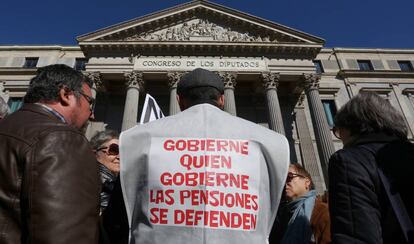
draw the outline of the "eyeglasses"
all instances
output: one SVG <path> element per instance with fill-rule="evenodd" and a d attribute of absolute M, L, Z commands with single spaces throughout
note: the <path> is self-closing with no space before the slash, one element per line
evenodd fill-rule
<path fill-rule="evenodd" d="M 286 182 L 288 183 L 288 182 L 292 181 L 295 177 L 306 178 L 305 176 L 298 174 L 289 172 L 287 176 Z"/>
<path fill-rule="evenodd" d="M 341 139 L 341 136 L 339 132 L 339 128 L 334 126 L 332 129 L 332 131 L 334 135 L 336 138 Z"/>
<path fill-rule="evenodd" d="M 96 99 L 90 96 L 89 96 L 82 91 L 76 91 L 80 94 L 86 99 L 90 106 L 90 111 L 92 112 L 94 111 L 95 103 Z"/>
<path fill-rule="evenodd" d="M 115 156 L 119 155 L 119 145 L 114 143 L 106 147 L 102 147 L 97 149 L 96 151 L 101 151 L 105 152 L 108 156 Z M 108 149 L 105 151 L 103 150 Z"/>

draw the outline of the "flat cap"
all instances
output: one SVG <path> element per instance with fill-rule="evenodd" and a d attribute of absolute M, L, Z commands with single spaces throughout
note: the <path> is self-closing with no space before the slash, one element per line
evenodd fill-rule
<path fill-rule="evenodd" d="M 180 80 L 177 85 L 177 95 L 181 95 L 185 93 L 189 90 L 193 88 L 202 87 L 211 87 L 216 88 L 222 95 L 224 92 L 224 84 L 222 80 L 219 75 L 215 73 L 201 68 L 198 68 L 182 76 Z"/>

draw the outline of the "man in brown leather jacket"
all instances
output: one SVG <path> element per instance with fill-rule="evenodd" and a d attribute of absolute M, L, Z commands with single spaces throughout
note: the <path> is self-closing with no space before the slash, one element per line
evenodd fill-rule
<path fill-rule="evenodd" d="M 99 193 L 99 178 L 97 165 L 93 154 L 87 140 L 80 130 L 93 115 L 92 110 L 94 102 L 91 93 L 92 82 L 81 73 L 65 65 L 51 65 L 39 69 L 36 76 L 30 81 L 30 85 L 24 100 L 23 107 L 0 122 L 0 243 L 4 244 L 29 243 L 51 243 L 55 244 L 66 243 L 97 243 L 98 233 Z"/>

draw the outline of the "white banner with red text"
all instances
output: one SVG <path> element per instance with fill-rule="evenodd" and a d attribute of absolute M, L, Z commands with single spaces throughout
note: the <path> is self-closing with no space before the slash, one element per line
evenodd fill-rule
<path fill-rule="evenodd" d="M 259 209 L 260 159 L 260 148 L 256 143 L 247 140 L 207 138 L 152 138 L 149 156 L 148 193 L 148 215 L 152 224 L 158 225 L 195 227 L 217 229 L 228 229 L 246 231 L 255 231 Z"/>

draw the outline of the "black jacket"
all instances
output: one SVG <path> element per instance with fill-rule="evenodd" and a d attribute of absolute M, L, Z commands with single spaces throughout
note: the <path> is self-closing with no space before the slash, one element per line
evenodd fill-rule
<path fill-rule="evenodd" d="M 127 244 L 128 242 L 129 228 L 126 210 L 121 188 L 120 178 L 119 175 L 114 183 L 114 187 L 111 193 L 111 196 L 108 205 L 104 211 L 102 215 L 103 221 L 103 226 L 106 242 L 102 242 L 100 243 L 121 244 Z"/>
<path fill-rule="evenodd" d="M 396 137 L 383 134 L 362 136 L 343 149 L 338 151 L 331 157 L 329 165 L 329 199 L 331 222 L 332 243 L 404 243 L 403 235 L 378 175 L 377 167 L 380 166 L 388 177 L 392 179 L 394 188 L 399 191 L 412 219 L 414 219 L 414 203 L 412 195 L 414 172 L 414 145 L 404 140 L 400 140 Z"/>
<path fill-rule="evenodd" d="M 39 105 L 33 104 L 25 104 L 20 110 L 0 121 L 0 244 L 32 243 L 75 244 L 90 244 L 97 243 L 98 239 L 99 199 L 100 186 L 98 168 L 94 156 L 87 140 L 81 132 L 74 128 L 67 125 Z"/>

